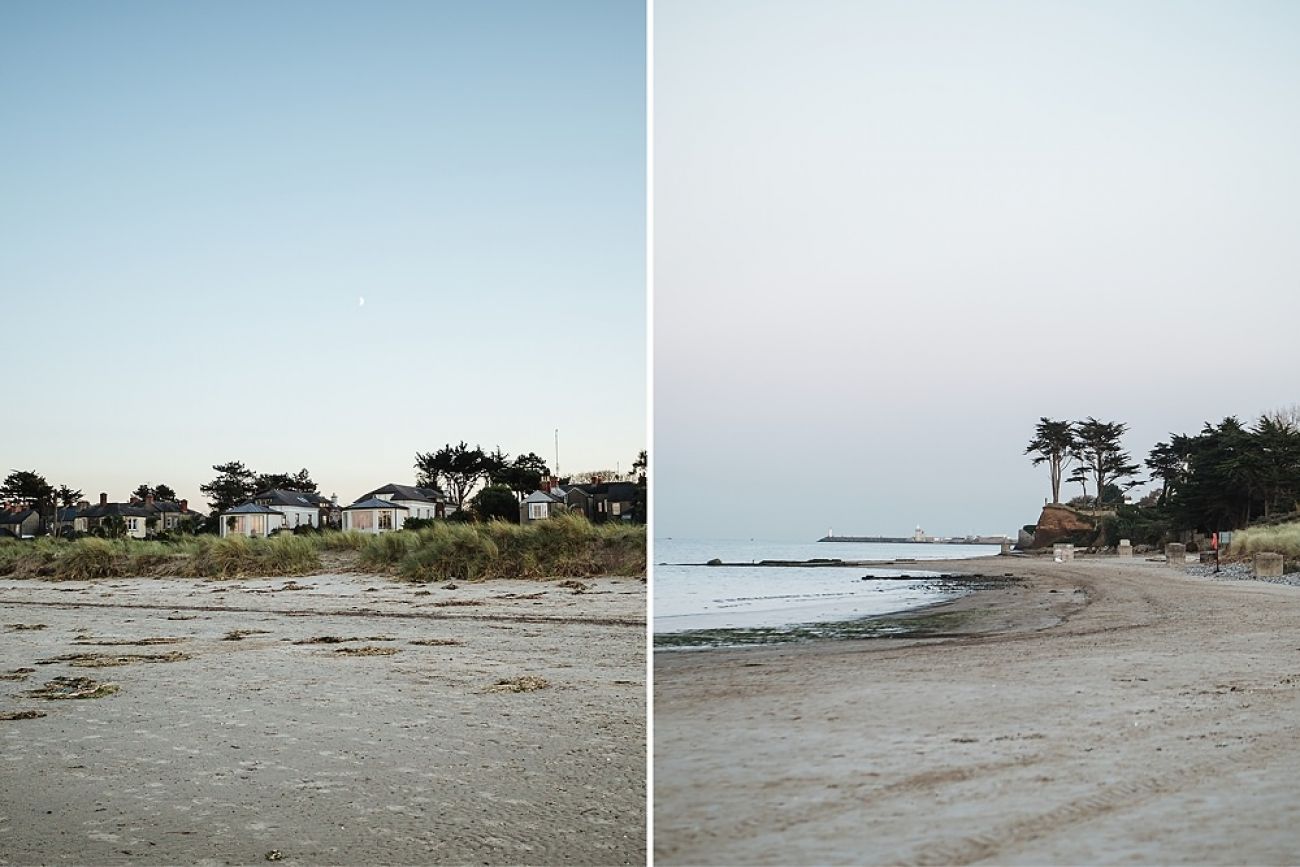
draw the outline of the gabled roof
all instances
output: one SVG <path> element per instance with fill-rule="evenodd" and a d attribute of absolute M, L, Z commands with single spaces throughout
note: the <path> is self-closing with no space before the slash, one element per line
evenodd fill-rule
<path fill-rule="evenodd" d="M 30 516 L 38 514 L 34 510 L 29 508 L 19 512 L 12 512 L 6 511 L 0 514 L 0 524 L 20 524 L 27 520 Z"/>
<path fill-rule="evenodd" d="M 147 510 L 141 505 L 135 505 L 128 503 L 106 503 L 91 506 L 81 513 L 81 517 L 98 519 L 112 516 L 129 517 L 140 517 L 147 518 L 152 517 L 153 513 Z"/>
<path fill-rule="evenodd" d="M 317 508 L 319 504 L 317 495 L 302 492 L 280 489 L 272 489 L 255 494 L 250 501 L 269 501 L 263 505 L 270 505 L 303 508 Z"/>
<path fill-rule="evenodd" d="M 409 511 L 409 509 L 396 503 L 372 497 L 352 504 L 344 508 L 344 510 L 381 509 L 400 509 L 405 511 Z"/>
<path fill-rule="evenodd" d="M 526 503 L 555 502 L 563 502 L 561 499 L 541 490 L 535 490 L 523 501 Z"/>
<path fill-rule="evenodd" d="M 273 514 L 282 515 L 283 513 L 274 510 L 262 505 L 249 501 L 247 501 L 236 506 L 223 513 L 227 515 L 234 514 Z"/>
<path fill-rule="evenodd" d="M 440 489 L 425 487 L 400 485 L 391 483 L 363 495 L 356 502 L 377 497 L 381 494 L 388 494 L 394 499 L 409 501 L 436 503 L 445 501 L 445 496 Z"/>

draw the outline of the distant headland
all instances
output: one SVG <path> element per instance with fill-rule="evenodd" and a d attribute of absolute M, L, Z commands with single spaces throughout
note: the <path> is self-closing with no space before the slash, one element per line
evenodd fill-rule
<path fill-rule="evenodd" d="M 912 537 L 854 536 L 837 536 L 831 531 L 817 541 L 822 542 L 890 543 L 895 544 L 974 544 L 999 545 L 1014 541 L 1005 535 L 969 535 L 962 537 L 935 537 L 926 535 L 923 529 L 917 527 Z"/>

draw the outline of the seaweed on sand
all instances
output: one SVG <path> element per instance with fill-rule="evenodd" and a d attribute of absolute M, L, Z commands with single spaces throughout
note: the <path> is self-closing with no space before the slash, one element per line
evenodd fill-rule
<path fill-rule="evenodd" d="M 337 654 L 356 656 L 386 656 L 395 654 L 399 652 L 399 648 L 389 647 L 363 646 L 361 647 L 347 647 L 339 648 L 334 651 Z"/>
<path fill-rule="evenodd" d="M 84 637 L 74 640 L 73 644 L 100 646 L 141 646 L 175 644 L 183 642 L 186 638 L 176 637 L 150 637 L 138 639 L 96 639 L 88 637 Z"/>
<path fill-rule="evenodd" d="M 269 630 L 255 629 L 238 629 L 228 631 L 221 640 L 230 641 L 239 641 L 250 635 L 261 634 L 269 634 Z"/>
<path fill-rule="evenodd" d="M 552 684 L 544 678 L 535 676 L 521 676 L 500 680 L 494 685 L 490 687 L 485 691 L 492 693 L 502 692 L 515 693 L 529 692 L 547 688 Z"/>
<path fill-rule="evenodd" d="M 192 658 L 187 654 L 177 651 L 158 654 L 123 654 L 119 655 L 91 653 L 74 653 L 37 661 L 37 666 L 65 662 L 72 666 L 93 668 L 122 666 L 137 663 L 161 663 L 181 661 Z"/>
<path fill-rule="evenodd" d="M 925 614 L 903 617 L 885 615 L 848 620 L 769 627 L 704 629 L 654 635 L 654 646 L 660 648 L 689 647 L 714 647 L 792 643 L 819 640 L 856 640 L 876 638 L 933 638 L 948 637 L 971 616 L 971 612 L 957 611 Z"/>
<path fill-rule="evenodd" d="M 322 635 L 294 641 L 291 644 L 298 645 L 327 644 L 335 644 L 358 641 L 377 641 L 384 642 L 397 640 L 391 636 L 343 637 L 328 635 Z"/>
<path fill-rule="evenodd" d="M 106 682 L 101 683 L 90 678 L 82 677 L 69 678 L 60 676 L 46 682 L 43 687 L 25 692 L 28 697 L 50 700 L 79 699 L 97 699 L 118 692 L 119 687 L 116 683 Z"/>

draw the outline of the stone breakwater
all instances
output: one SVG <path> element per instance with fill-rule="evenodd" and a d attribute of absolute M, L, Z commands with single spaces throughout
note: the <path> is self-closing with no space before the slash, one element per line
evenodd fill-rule
<path fill-rule="evenodd" d="M 1218 573 L 1215 573 L 1213 565 L 1207 564 L 1189 564 L 1185 570 L 1186 574 L 1211 578 L 1215 580 L 1226 581 L 1253 580 L 1270 583 L 1294 586 L 1300 586 L 1300 572 L 1291 572 L 1278 577 L 1255 577 L 1252 563 L 1246 562 L 1223 563 Z"/>

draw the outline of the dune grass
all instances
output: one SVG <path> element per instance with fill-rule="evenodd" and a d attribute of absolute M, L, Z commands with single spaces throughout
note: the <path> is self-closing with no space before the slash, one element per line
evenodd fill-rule
<path fill-rule="evenodd" d="M 73 541 L 45 538 L 32 541 L 0 540 L 0 577 L 82 580 L 124 576 L 170 576 L 212 578 L 300 576 L 322 570 L 321 553 L 356 554 L 349 567 L 363 572 L 394 575 L 411 581 L 458 580 L 475 581 L 496 578 L 592 577 L 599 575 L 642 576 L 646 573 L 646 536 L 644 525 L 594 525 L 579 515 L 570 514 L 522 526 L 497 521 L 484 524 L 437 523 L 418 530 L 376 534 L 327 532 L 256 539 L 239 536 L 218 537 L 206 535 L 163 541 L 85 537 Z"/>
<path fill-rule="evenodd" d="M 1229 550 L 1233 555 L 1252 556 L 1257 553 L 1268 552 L 1283 554 L 1288 560 L 1300 558 L 1300 522 L 1272 526 L 1261 526 L 1235 532 Z"/>

